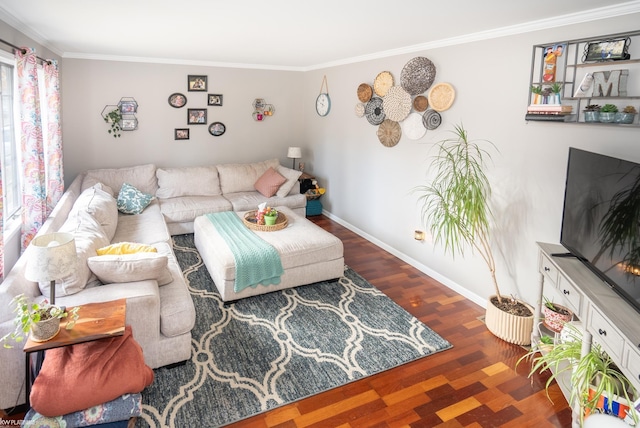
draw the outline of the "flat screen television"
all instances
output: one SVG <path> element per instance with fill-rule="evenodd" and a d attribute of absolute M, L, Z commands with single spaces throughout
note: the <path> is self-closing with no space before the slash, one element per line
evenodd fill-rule
<path fill-rule="evenodd" d="M 636 309 L 640 313 L 640 164 L 571 147 L 569 151 L 561 235 L 561 243 L 570 253 L 581 261 Z"/>

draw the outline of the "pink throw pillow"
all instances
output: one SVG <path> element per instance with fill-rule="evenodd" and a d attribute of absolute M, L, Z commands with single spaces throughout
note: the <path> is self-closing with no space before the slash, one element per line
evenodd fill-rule
<path fill-rule="evenodd" d="M 256 190 L 266 197 L 271 197 L 276 194 L 281 185 L 288 180 L 284 177 L 274 169 L 271 167 L 266 170 L 264 174 L 255 182 L 254 186 Z"/>

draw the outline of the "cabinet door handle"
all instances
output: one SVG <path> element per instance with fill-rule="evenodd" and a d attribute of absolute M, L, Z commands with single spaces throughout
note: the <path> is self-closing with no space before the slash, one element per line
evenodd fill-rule
<path fill-rule="evenodd" d="M 600 329 L 598 329 L 598 333 L 603 336 L 606 336 L 607 335 L 606 330 Z"/>
<path fill-rule="evenodd" d="M 568 295 L 570 295 L 570 291 L 569 290 L 563 289 L 563 294 Z"/>
<path fill-rule="evenodd" d="M 549 268 L 545 266 L 544 269 L 545 272 L 549 272 L 551 270 Z"/>

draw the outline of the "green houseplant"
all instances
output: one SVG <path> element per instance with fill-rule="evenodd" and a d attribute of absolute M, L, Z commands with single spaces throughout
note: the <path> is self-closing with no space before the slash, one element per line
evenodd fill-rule
<path fill-rule="evenodd" d="M 65 308 L 43 303 L 36 303 L 30 302 L 25 295 L 21 294 L 11 299 L 16 315 L 14 319 L 15 330 L 0 338 L 0 342 L 5 342 L 3 347 L 8 348 L 13 347 L 7 342 L 10 338 L 16 342 L 21 342 L 31 333 L 33 341 L 45 341 L 54 337 L 58 333 L 60 320 L 63 318 L 70 317 L 65 328 L 69 330 L 73 328 L 78 318 L 78 311 L 79 307 L 75 307 L 68 312 Z"/>
<path fill-rule="evenodd" d="M 629 105 L 624 108 L 621 112 L 616 113 L 615 118 L 615 122 L 618 123 L 629 124 L 633 123 L 635 116 L 637 113 L 636 107 Z"/>
<path fill-rule="evenodd" d="M 610 123 L 615 121 L 615 116 L 618 111 L 618 107 L 612 104 L 606 104 L 600 109 L 599 120 L 601 122 L 606 123 Z"/>
<path fill-rule="evenodd" d="M 115 138 L 121 137 L 121 128 L 122 114 L 119 108 L 117 108 L 112 110 L 105 114 L 104 119 L 106 123 L 110 124 L 110 128 L 107 133 L 111 134 Z"/>
<path fill-rule="evenodd" d="M 542 309 L 544 320 L 543 322 L 546 327 L 555 332 L 560 332 L 566 323 L 572 320 L 573 316 L 573 312 L 566 307 L 552 302 L 544 296 L 544 303 Z"/>
<path fill-rule="evenodd" d="M 585 122 L 598 122 L 599 120 L 599 115 L 601 107 L 600 105 L 594 104 L 589 104 L 591 105 L 587 105 L 584 109 L 584 114 Z"/>
<path fill-rule="evenodd" d="M 489 299 L 485 321 L 488 329 L 496 336 L 511 343 L 524 345 L 529 344 L 533 323 L 533 311 L 530 306 L 511 297 L 506 298 L 501 295 L 496 276 L 496 266 L 490 242 L 492 213 L 490 207 L 491 186 L 485 172 L 492 155 L 477 142 L 470 140 L 467 132 L 462 125 L 456 125 L 452 133 L 456 136 L 436 143 L 438 152 L 431 164 L 436 174 L 431 183 L 415 188 L 419 195 L 422 218 L 430 230 L 436 244 L 443 244 L 445 252 L 449 252 L 453 255 L 464 255 L 465 249 L 470 248 L 482 257 L 489 270 L 495 293 Z M 492 143 L 482 140 L 495 148 Z"/>
<path fill-rule="evenodd" d="M 632 385 L 598 343 L 594 343 L 586 354 L 582 356 L 582 332 L 570 323 L 565 325 L 568 330 L 567 339 L 557 343 L 551 348 L 546 348 L 541 345 L 535 346 L 516 362 L 516 366 L 527 360 L 531 360 L 531 367 L 528 377 L 533 377 L 536 373 L 548 370 L 552 373 L 546 382 L 545 387 L 549 399 L 548 389 L 554 380 L 561 383 L 563 379 L 570 378 L 570 396 L 569 403 L 572 407 L 577 406 L 582 421 L 586 413 L 598 412 L 598 401 L 603 394 L 609 398 L 607 403 L 610 409 L 614 396 L 625 398 L 630 405 L 633 401 L 631 397 L 635 391 Z"/>

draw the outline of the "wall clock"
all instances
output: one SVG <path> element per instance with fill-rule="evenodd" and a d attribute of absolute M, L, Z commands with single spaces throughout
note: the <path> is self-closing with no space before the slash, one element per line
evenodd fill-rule
<path fill-rule="evenodd" d="M 329 114 L 331 106 L 331 102 L 329 94 L 327 81 L 326 74 L 323 79 L 321 87 L 320 92 L 316 100 L 316 110 L 317 114 L 323 117 Z M 323 92 L 323 89 L 326 85 L 326 92 Z"/>

